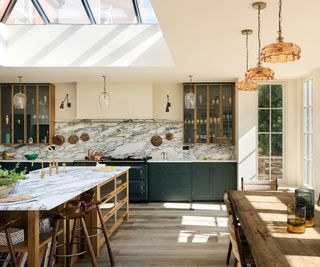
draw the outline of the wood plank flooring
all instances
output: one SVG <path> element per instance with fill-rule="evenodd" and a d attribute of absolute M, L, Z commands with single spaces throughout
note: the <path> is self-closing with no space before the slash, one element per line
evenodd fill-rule
<path fill-rule="evenodd" d="M 122 224 L 119 229 L 111 238 L 111 243 L 116 263 L 116 267 L 172 267 L 178 266 L 191 267 L 202 267 L 206 266 L 215 267 L 226 266 L 225 262 L 229 239 L 227 228 L 227 221 L 225 207 L 223 203 L 149 203 L 145 204 L 130 204 L 130 220 Z M 101 248 L 101 255 L 98 259 L 99 266 L 110 266 L 105 246 Z M 87 257 L 77 262 L 76 267 L 91 266 L 89 258 Z M 233 264 L 233 258 L 231 264 Z"/>

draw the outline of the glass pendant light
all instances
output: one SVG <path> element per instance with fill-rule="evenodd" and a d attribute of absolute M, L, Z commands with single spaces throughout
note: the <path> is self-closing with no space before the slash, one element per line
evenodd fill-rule
<path fill-rule="evenodd" d="M 266 3 L 264 2 L 256 2 L 252 4 L 253 8 L 258 9 L 258 59 L 257 66 L 248 70 L 245 75 L 246 79 L 253 80 L 273 80 L 274 78 L 274 72 L 269 68 L 263 67 L 261 61 L 260 53 L 261 45 L 260 35 L 261 35 L 260 31 L 261 17 L 261 9 L 267 8 L 266 7 Z"/>
<path fill-rule="evenodd" d="M 19 91 L 18 93 L 14 95 L 13 100 L 13 104 L 15 109 L 25 109 L 26 107 L 27 100 L 26 95 L 22 93 L 22 87 L 21 82 L 22 76 L 18 76 L 19 80 Z"/>
<path fill-rule="evenodd" d="M 263 62 L 278 63 L 278 62 L 282 63 L 294 61 L 300 59 L 301 48 L 297 45 L 293 43 L 285 42 L 283 41 L 281 24 L 282 20 L 281 14 L 282 8 L 282 0 L 279 0 L 278 26 L 279 26 L 278 32 L 278 36 L 275 43 L 270 44 L 261 49 L 261 59 Z"/>
<path fill-rule="evenodd" d="M 256 91 L 258 86 L 257 83 L 249 79 L 244 79 L 246 80 L 241 81 L 236 84 L 236 88 L 239 90 L 248 91 Z M 242 30 L 241 33 L 246 36 L 246 71 L 248 71 L 248 58 L 249 54 L 248 49 L 248 36 L 252 34 L 252 30 L 250 29 L 244 29 L 246 30 Z"/>
<path fill-rule="evenodd" d="M 190 83 L 190 92 L 185 95 L 185 108 L 188 109 L 194 109 L 195 107 L 195 103 L 196 97 L 194 93 L 192 91 L 192 85 L 193 87 L 192 80 L 192 75 L 189 75 Z"/>
<path fill-rule="evenodd" d="M 104 87 L 103 91 L 99 96 L 99 104 L 101 108 L 108 108 L 110 103 L 110 94 L 107 92 L 106 87 L 106 76 L 102 76 L 104 80 Z"/>

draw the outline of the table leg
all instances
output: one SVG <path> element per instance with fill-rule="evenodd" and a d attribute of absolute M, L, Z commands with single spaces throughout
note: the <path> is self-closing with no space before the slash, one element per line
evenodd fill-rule
<path fill-rule="evenodd" d="M 39 252 L 39 211 L 28 211 L 28 227 L 27 231 L 28 235 L 28 266 L 32 267 L 30 266 L 36 267 L 40 265 L 39 260 L 40 253 Z"/>

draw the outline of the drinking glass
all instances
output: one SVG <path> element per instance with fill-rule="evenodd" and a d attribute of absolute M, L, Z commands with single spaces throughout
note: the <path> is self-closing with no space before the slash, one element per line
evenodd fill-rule
<path fill-rule="evenodd" d="M 314 191 L 313 189 L 305 188 L 300 188 L 295 190 L 295 201 L 296 203 L 300 203 L 306 206 L 306 227 L 314 227 L 315 225 L 314 212 L 315 208 L 314 199 Z"/>
<path fill-rule="evenodd" d="M 305 231 L 306 212 L 306 208 L 305 205 L 298 203 L 289 203 L 287 207 L 287 231 L 293 233 L 304 233 Z"/>

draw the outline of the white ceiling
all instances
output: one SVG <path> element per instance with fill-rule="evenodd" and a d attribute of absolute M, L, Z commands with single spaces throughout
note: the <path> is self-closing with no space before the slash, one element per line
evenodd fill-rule
<path fill-rule="evenodd" d="M 194 74 L 194 81 L 234 81 L 243 76 L 245 69 L 245 40 L 241 33 L 241 29 L 250 28 L 255 32 L 249 38 L 250 60 L 248 65 L 252 66 L 256 65 L 257 50 L 257 11 L 250 6 L 254 1 L 244 0 L 152 0 L 155 12 L 168 47 L 174 62 L 175 67 L 96 67 L 30 68 L 26 67 L 22 68 L 0 68 L 0 79 L 5 80 L 20 73 L 27 77 L 27 81 L 46 79 L 45 81 L 56 82 L 68 82 L 82 80 L 97 80 L 101 75 L 106 74 L 114 81 L 129 81 L 178 82 L 187 81 L 187 74 Z M 320 20 L 318 13 L 320 9 L 320 0 L 303 1 L 299 0 L 283 0 L 283 34 L 285 41 L 294 42 L 300 45 L 302 49 L 301 59 L 297 62 L 281 64 L 266 64 L 275 71 L 277 79 L 289 79 L 301 77 L 320 67 L 320 53 L 316 52 L 320 44 L 320 36 L 319 32 Z M 262 46 L 275 41 L 277 29 L 278 0 L 267 1 L 267 8 L 262 11 Z"/>

